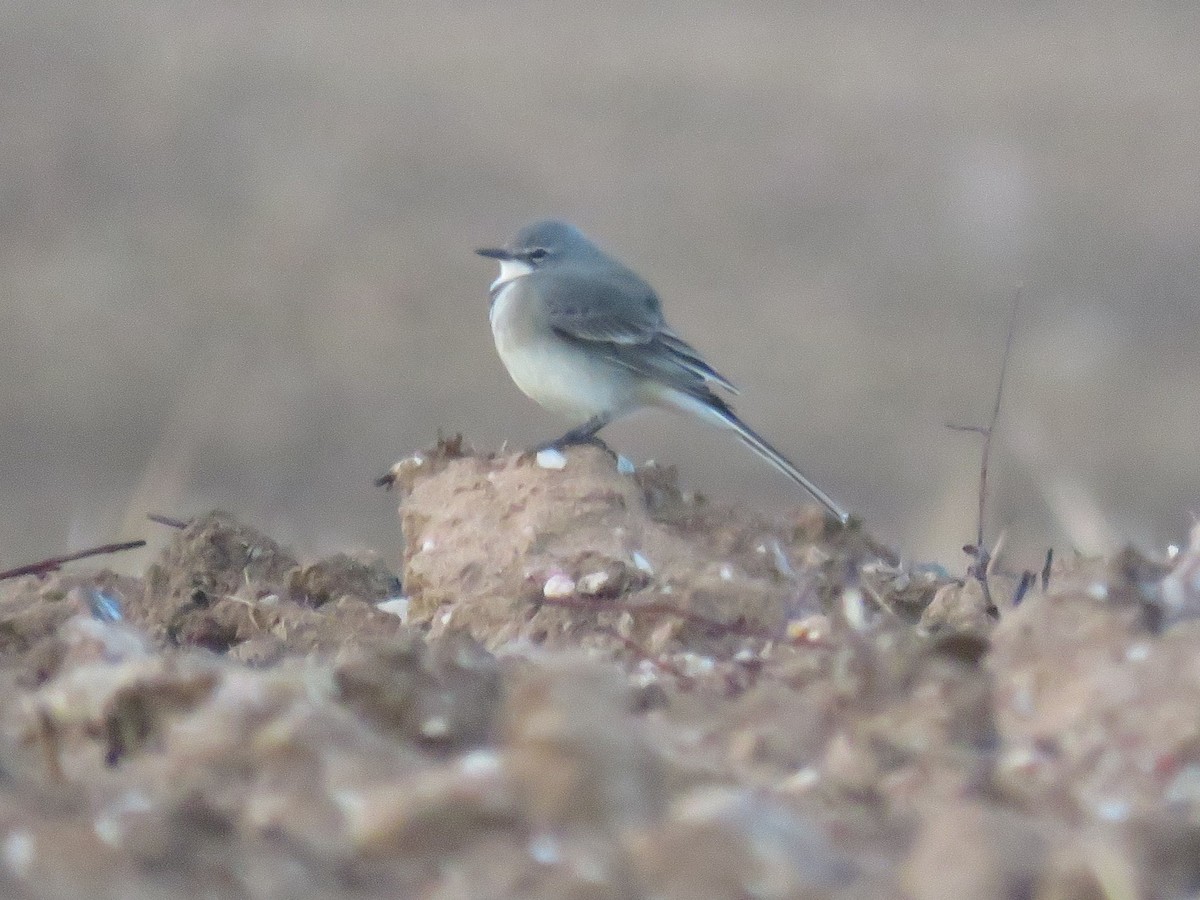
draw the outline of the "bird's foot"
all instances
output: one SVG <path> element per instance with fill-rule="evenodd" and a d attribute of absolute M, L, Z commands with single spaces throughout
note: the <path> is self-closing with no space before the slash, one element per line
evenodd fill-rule
<path fill-rule="evenodd" d="M 544 450 L 554 450 L 563 451 L 570 447 L 588 445 L 595 446 L 611 456 L 616 457 L 616 453 L 602 439 L 595 435 L 573 435 L 569 433 L 559 438 L 534 446 L 529 452 L 534 455 Z"/>

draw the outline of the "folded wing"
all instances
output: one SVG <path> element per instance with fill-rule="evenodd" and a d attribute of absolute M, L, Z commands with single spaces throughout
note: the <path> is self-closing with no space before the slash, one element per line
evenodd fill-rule
<path fill-rule="evenodd" d="M 713 397 L 710 385 L 714 384 L 736 395 L 736 388 L 705 361 L 698 352 L 669 328 L 662 315 L 660 303 L 652 288 L 631 272 L 591 271 L 565 272 L 559 269 L 549 277 L 532 276 L 530 287 L 540 292 L 553 330 L 565 340 L 586 345 L 591 352 L 600 354 L 615 364 L 685 391 L 699 398 Z"/>

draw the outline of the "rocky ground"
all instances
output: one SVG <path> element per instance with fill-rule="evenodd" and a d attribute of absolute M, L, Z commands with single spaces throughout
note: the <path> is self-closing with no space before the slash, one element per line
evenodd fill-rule
<path fill-rule="evenodd" d="M 619 467 L 598 448 L 575 448 L 567 454 L 488 456 L 448 442 L 393 469 L 406 550 L 401 574 L 375 561 L 340 556 L 309 563 L 220 512 L 190 520 L 141 579 L 76 569 L 0 584 L 0 892 L 10 898 L 701 897 L 1123 898 L 1193 896 L 1200 886 L 1200 538 L 1166 562 L 1136 556 L 1060 562 L 1012 603 L 1015 585 L 998 573 L 990 579 L 995 612 L 978 583 L 903 562 L 856 524 L 842 530 L 810 509 L 779 521 L 681 493 L 669 469 Z"/>

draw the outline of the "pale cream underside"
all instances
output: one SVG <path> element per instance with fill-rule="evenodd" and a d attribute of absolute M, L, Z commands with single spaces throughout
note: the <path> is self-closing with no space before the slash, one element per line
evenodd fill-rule
<path fill-rule="evenodd" d="M 642 380 L 563 340 L 552 332 L 532 304 L 537 301 L 533 294 L 519 290 L 518 275 L 505 280 L 503 269 L 498 284 L 506 284 L 494 300 L 490 315 L 497 351 L 517 387 L 541 406 L 575 424 L 581 424 L 594 416 L 606 415 L 619 416 L 653 399 L 641 396 Z"/>

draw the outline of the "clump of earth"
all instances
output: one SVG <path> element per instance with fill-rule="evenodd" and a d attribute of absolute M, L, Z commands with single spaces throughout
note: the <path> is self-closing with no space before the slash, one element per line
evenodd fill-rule
<path fill-rule="evenodd" d="M 711 504 L 679 489 L 671 469 L 619 467 L 601 448 L 576 447 L 561 455 L 480 455 L 451 440 L 397 465 L 390 476 L 399 496 L 404 566 L 394 573 L 378 558 L 301 559 L 252 527 L 216 511 L 187 522 L 140 579 L 81 568 L 0 583 L 0 894 L 12 898 L 663 897 L 1137 898 L 1195 896 L 1200 887 L 1200 538 L 1173 559 L 1070 560 L 1020 588 L 997 574 L 988 585 L 903 561 L 856 523 L 842 528 L 811 508 L 783 517 Z"/>

